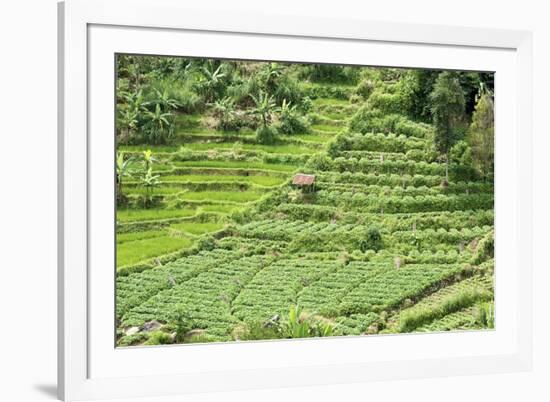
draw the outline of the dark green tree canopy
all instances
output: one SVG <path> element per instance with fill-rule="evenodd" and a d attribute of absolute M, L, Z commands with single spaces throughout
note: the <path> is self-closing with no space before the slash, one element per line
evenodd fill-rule
<path fill-rule="evenodd" d="M 455 129 L 455 124 L 461 120 L 464 114 L 465 100 L 461 86 L 456 73 L 450 72 L 441 72 L 436 81 L 432 92 L 430 96 L 432 116 L 436 131 L 435 142 L 437 150 L 443 154 L 447 154 L 454 143 L 458 140 Z"/>
<path fill-rule="evenodd" d="M 435 131 L 434 144 L 436 149 L 440 154 L 445 156 L 446 164 L 446 180 L 448 183 L 448 175 L 449 153 L 452 147 L 460 138 L 459 132 L 457 130 L 457 124 L 464 118 L 465 102 L 465 97 L 456 72 L 444 72 L 440 73 L 434 85 L 433 91 L 430 95 L 431 110 Z"/>

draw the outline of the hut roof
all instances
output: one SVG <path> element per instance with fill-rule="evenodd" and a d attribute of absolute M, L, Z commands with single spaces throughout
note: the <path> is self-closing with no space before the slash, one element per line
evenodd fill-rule
<path fill-rule="evenodd" d="M 315 175 L 302 174 L 300 173 L 294 176 L 292 184 L 297 185 L 312 185 L 315 181 Z"/>

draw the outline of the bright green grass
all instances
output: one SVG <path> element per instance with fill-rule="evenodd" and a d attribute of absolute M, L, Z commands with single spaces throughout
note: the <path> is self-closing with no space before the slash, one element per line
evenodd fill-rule
<path fill-rule="evenodd" d="M 316 151 L 310 148 L 292 144 L 271 145 L 251 144 L 239 144 L 238 148 L 245 150 L 252 150 L 261 151 L 278 154 L 309 154 Z M 187 148 L 196 151 L 202 151 L 218 149 L 233 149 L 236 143 L 232 142 L 219 142 L 213 143 L 197 142 L 195 143 L 191 143 L 185 144 L 185 148 Z"/>
<path fill-rule="evenodd" d="M 207 137 L 211 136 L 216 137 L 248 137 L 255 136 L 255 134 L 252 130 L 248 131 L 230 131 L 214 130 L 199 126 L 187 128 L 177 129 L 177 135 L 180 136 L 190 135 L 199 136 L 203 136 Z"/>
<path fill-rule="evenodd" d="M 171 195 L 180 193 L 186 190 L 182 187 L 176 186 L 162 185 L 155 188 L 152 195 Z M 126 194 L 132 194 L 143 195 L 148 194 L 147 189 L 141 186 L 136 187 L 128 187 L 124 190 Z"/>
<path fill-rule="evenodd" d="M 117 149 L 123 152 L 142 152 L 146 150 L 151 150 L 153 153 L 153 155 L 160 152 L 163 153 L 169 153 L 178 151 L 179 146 L 162 145 L 119 145 Z"/>
<path fill-rule="evenodd" d="M 207 233 L 218 231 L 224 227 L 224 223 L 210 222 L 205 222 L 201 223 L 195 222 L 183 222 L 181 223 L 174 224 L 170 226 L 170 229 L 174 229 L 176 230 L 185 232 L 192 235 L 201 235 Z"/>
<path fill-rule="evenodd" d="M 187 237 L 172 237 L 167 235 L 160 237 L 138 240 L 126 243 L 122 246 L 117 247 L 117 267 L 128 265 L 135 264 L 141 261 L 150 259 L 161 255 L 166 254 L 190 247 L 193 243 L 193 240 Z"/>
<path fill-rule="evenodd" d="M 211 191 L 193 192 L 185 192 L 178 197 L 183 200 L 196 201 L 218 201 L 227 202 L 244 203 L 257 200 L 262 197 L 265 193 L 253 191 Z"/>
<path fill-rule="evenodd" d="M 297 166 L 292 165 L 280 164 L 261 163 L 257 162 L 236 161 L 194 161 L 174 162 L 174 166 L 179 167 L 202 167 L 225 168 L 241 168 L 260 169 L 277 171 L 288 172 L 292 172 L 297 169 Z"/>
<path fill-rule="evenodd" d="M 336 111 L 326 112 L 326 111 L 319 115 L 330 120 L 338 121 L 338 123 L 344 124 L 343 120 L 350 116 L 349 115 L 343 112 L 334 112 Z"/>
<path fill-rule="evenodd" d="M 195 215 L 196 210 L 191 208 L 183 208 L 179 209 L 122 209 L 117 211 L 117 220 L 123 222 L 137 221 L 154 220 L 181 217 L 187 217 Z"/>
<path fill-rule="evenodd" d="M 347 100 L 334 98 L 318 98 L 314 100 L 313 101 L 313 105 L 316 106 L 332 105 L 345 106 L 349 106 L 350 104 L 351 103 Z"/>
<path fill-rule="evenodd" d="M 201 211 L 206 212 L 212 212 L 217 213 L 228 214 L 230 213 L 242 209 L 237 206 L 232 204 L 214 204 L 210 205 L 202 205 L 200 208 Z"/>
<path fill-rule="evenodd" d="M 342 127 L 325 124 L 316 124 L 311 126 L 312 129 L 315 130 L 323 132 L 332 133 L 336 133 L 342 130 Z"/>
<path fill-rule="evenodd" d="M 252 176 L 234 175 L 211 175 L 169 175 L 160 177 L 162 182 L 189 182 L 193 183 L 216 182 L 238 182 L 251 183 L 266 186 L 274 186 L 279 185 L 286 181 L 286 179 L 281 177 L 265 176 L 256 175 Z"/>
<path fill-rule="evenodd" d="M 176 117 L 176 125 L 179 127 L 195 127 L 201 124 L 202 115 L 198 114 L 177 114 Z"/>
<path fill-rule="evenodd" d="M 139 175 L 143 170 L 143 165 L 141 161 L 140 160 L 136 160 L 136 161 L 130 163 L 129 166 L 130 172 L 135 176 Z M 158 161 L 152 165 L 153 170 L 154 172 L 171 170 L 172 168 L 171 164 L 165 161 L 160 162 Z M 159 155 L 155 155 L 153 151 L 153 155 L 157 160 L 159 159 Z"/>
<path fill-rule="evenodd" d="M 132 242 L 138 240 L 148 239 L 158 237 L 164 236 L 168 233 L 163 230 L 153 230 L 149 231 L 145 231 L 135 232 L 123 233 L 117 234 L 116 238 L 117 244 Z"/>
<path fill-rule="evenodd" d="M 335 133 L 319 133 L 321 132 L 314 134 L 296 134 L 289 136 L 288 137 L 288 138 L 297 139 L 304 141 L 312 142 L 316 143 L 323 144 L 327 142 L 334 137 Z"/>

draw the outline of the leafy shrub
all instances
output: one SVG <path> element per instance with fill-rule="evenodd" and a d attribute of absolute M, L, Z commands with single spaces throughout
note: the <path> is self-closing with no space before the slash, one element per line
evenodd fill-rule
<path fill-rule="evenodd" d="M 449 296 L 442 300 L 441 303 L 434 307 L 411 308 L 410 310 L 405 310 L 401 315 L 399 321 L 399 332 L 410 332 L 420 326 L 430 322 L 436 319 L 470 306 L 476 302 L 482 300 L 488 300 L 493 297 L 491 292 L 478 289 L 465 289 L 458 293 Z"/>
<path fill-rule="evenodd" d="M 377 227 L 371 226 L 366 231 L 364 239 L 361 240 L 360 245 L 360 249 L 364 252 L 368 250 L 372 250 L 379 251 L 383 246 L 382 236 L 379 229 Z"/>
<path fill-rule="evenodd" d="M 208 105 L 212 107 L 213 116 L 217 119 L 217 128 L 222 130 L 231 131 L 235 131 L 239 130 L 242 126 L 243 121 L 242 117 L 237 112 L 235 108 L 234 100 L 229 97 L 225 97 L 216 101 Z"/>
<path fill-rule="evenodd" d="M 352 67 L 329 64 L 312 64 L 305 67 L 303 74 L 313 82 L 343 83 L 355 84 L 359 76 L 359 69 Z"/>
<path fill-rule="evenodd" d="M 174 343 L 173 342 L 171 335 L 161 331 L 155 331 L 150 334 L 149 337 L 145 343 L 144 341 L 144 345 L 162 345 Z"/>
<path fill-rule="evenodd" d="M 402 115 L 400 111 L 393 113 L 386 113 L 379 109 L 373 108 L 370 103 L 361 107 L 351 118 L 349 124 L 349 132 L 370 133 L 374 132 L 402 134 L 408 137 L 429 138 L 433 133 L 433 129 L 430 125 L 413 121 Z"/>
<path fill-rule="evenodd" d="M 457 164 L 465 166 L 469 166 L 472 167 L 473 165 L 472 150 L 466 141 L 459 141 L 451 148 L 450 153 L 450 157 L 453 164 Z"/>
<path fill-rule="evenodd" d="M 153 88 L 161 92 L 166 92 L 168 96 L 177 102 L 177 109 L 182 112 L 189 113 L 194 113 L 203 110 L 205 105 L 203 100 L 195 91 L 190 80 L 184 80 L 171 78 L 167 78 L 157 82 Z"/>
<path fill-rule="evenodd" d="M 137 345 L 144 343 L 148 338 L 148 334 L 144 332 L 139 332 L 137 333 L 132 335 L 124 336 L 117 342 L 117 345 L 122 347 L 126 346 L 130 346 Z"/>
<path fill-rule="evenodd" d="M 281 108 L 280 121 L 279 125 L 279 129 L 282 133 L 286 134 L 307 133 L 309 130 L 309 125 L 307 119 L 303 116 L 298 113 L 296 107 L 290 105 L 290 103 L 287 103 L 285 99 Z"/>
<path fill-rule="evenodd" d="M 478 265 L 494 257 L 494 231 L 491 231 L 480 240 L 477 246 L 475 254 L 472 263 Z"/>
<path fill-rule="evenodd" d="M 493 329 L 494 327 L 495 314 L 494 309 L 494 302 L 486 302 L 478 305 L 476 311 L 476 316 L 475 318 L 477 323 L 483 327 Z"/>
<path fill-rule="evenodd" d="M 398 93 L 390 94 L 392 93 L 386 93 L 379 91 L 375 91 L 368 97 L 368 106 L 373 109 L 379 109 L 383 114 L 393 113 L 395 114 L 402 113 L 408 109 L 407 99 Z"/>
<path fill-rule="evenodd" d="M 307 112 L 309 109 L 311 100 L 305 96 L 297 81 L 286 74 L 281 74 L 275 84 L 275 88 L 270 92 L 275 98 L 278 104 L 283 104 L 284 101 L 291 103 L 295 105 L 302 110 Z"/>
<path fill-rule="evenodd" d="M 327 156 L 322 153 L 317 153 L 312 156 L 309 160 L 307 164 L 309 168 L 322 171 L 327 171 L 332 169 L 332 160 Z"/>
<path fill-rule="evenodd" d="M 210 251 L 214 249 L 216 247 L 216 243 L 215 239 L 211 236 L 205 236 L 207 237 L 203 237 L 198 241 L 197 246 L 197 248 L 201 250 L 206 250 Z"/>
<path fill-rule="evenodd" d="M 318 318 L 303 311 L 302 307 L 294 305 L 290 307 L 287 319 L 281 325 L 281 332 L 285 338 L 301 338 L 314 337 L 332 336 L 334 332 L 334 325 L 328 322 L 321 320 Z"/>
<path fill-rule="evenodd" d="M 247 323 L 245 330 L 239 335 L 239 339 L 244 340 L 256 340 L 279 339 L 283 337 L 283 336 L 278 325 L 267 325 L 266 323 L 258 322 Z"/>
<path fill-rule="evenodd" d="M 352 94 L 352 87 L 345 86 L 329 85 L 325 86 L 313 85 L 303 85 L 304 97 L 313 99 L 322 98 L 334 98 L 344 100 L 348 100 Z"/>
<path fill-rule="evenodd" d="M 174 324 L 175 330 L 175 343 L 183 343 L 185 339 L 186 334 L 192 329 L 188 318 L 185 313 L 181 308 L 177 310 Z"/>
<path fill-rule="evenodd" d="M 303 114 L 307 113 L 311 111 L 313 107 L 313 103 L 310 97 L 308 96 L 303 96 L 301 99 L 300 103 L 297 106 L 297 107 Z"/>
<path fill-rule="evenodd" d="M 361 96 L 365 100 L 369 98 L 369 97 L 373 92 L 375 88 L 375 84 L 371 79 L 365 78 L 356 86 L 355 91 L 356 94 Z"/>
<path fill-rule="evenodd" d="M 270 126 L 261 126 L 257 129 L 256 134 L 256 141 L 261 144 L 268 145 L 275 143 L 277 138 L 277 131 L 274 127 Z"/>

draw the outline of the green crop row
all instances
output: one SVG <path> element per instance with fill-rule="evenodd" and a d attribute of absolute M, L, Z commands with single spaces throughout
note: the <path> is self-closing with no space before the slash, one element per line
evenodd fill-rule
<path fill-rule="evenodd" d="M 331 161 L 324 160 L 322 165 L 314 164 L 316 160 L 314 158 L 311 167 L 323 171 L 333 170 L 341 173 L 346 172 L 355 172 L 380 174 L 421 175 L 439 175 L 442 179 L 445 174 L 445 165 L 440 163 L 408 160 L 390 161 L 379 162 L 381 161 L 366 158 L 361 159 L 338 157 Z M 459 165 L 451 165 L 449 169 L 451 180 L 456 181 L 469 181 L 474 180 L 477 176 L 475 170 L 469 166 Z"/>
<path fill-rule="evenodd" d="M 398 306 L 403 300 L 418 297 L 444 281 L 452 278 L 465 268 L 460 265 L 435 265 L 411 264 L 399 268 L 391 267 L 376 275 L 368 277 L 344 296 L 339 306 L 339 315 L 374 312 L 386 310 Z"/>
<path fill-rule="evenodd" d="M 417 307 L 404 311 L 400 314 L 397 332 L 412 332 L 415 328 L 452 313 L 459 311 L 476 303 L 477 302 L 488 301 L 493 298 L 493 293 L 476 287 L 462 290 L 456 293 L 447 296 L 441 300 L 438 305 L 426 307 Z"/>
<path fill-rule="evenodd" d="M 408 213 L 432 211 L 455 211 L 473 209 L 489 209 L 493 208 L 494 202 L 494 198 L 493 194 L 477 194 L 427 195 L 414 197 L 410 196 L 390 196 L 380 197 L 377 195 L 366 195 L 359 193 L 332 191 L 326 191 L 322 190 L 316 194 L 315 201 L 318 204 L 346 208 L 351 208 L 365 212 L 394 213 Z"/>
<path fill-rule="evenodd" d="M 241 320 L 249 322 L 265 321 L 277 314 L 281 316 L 287 312 L 290 306 L 296 304 L 298 295 L 301 290 L 338 268 L 338 262 L 294 259 L 277 261 L 257 274 L 252 281 L 245 286 L 232 305 L 233 314 Z"/>
<path fill-rule="evenodd" d="M 158 185 L 155 189 L 155 193 L 164 194 L 167 190 L 169 194 L 181 192 L 186 190 L 192 192 L 215 191 L 242 191 L 253 190 L 258 192 L 267 191 L 269 187 L 259 185 L 246 181 L 208 181 L 202 182 L 194 181 L 190 182 L 174 180 L 166 180 L 166 177 L 162 177 Z M 128 182 L 124 184 L 128 194 L 142 194 L 143 190 L 139 182 Z M 178 178 L 178 176 L 168 176 Z"/>
<path fill-rule="evenodd" d="M 349 128 L 351 132 L 368 133 L 377 132 L 402 134 L 408 137 L 426 138 L 432 135 L 433 131 L 433 127 L 427 124 L 415 122 L 400 114 L 387 114 L 378 109 L 374 109 L 368 105 L 359 109 L 357 113 L 352 118 L 349 124 Z"/>
<path fill-rule="evenodd" d="M 336 317 L 342 315 L 341 302 L 347 294 L 369 278 L 373 278 L 392 268 L 389 264 L 375 264 L 359 262 L 352 262 L 346 265 L 342 265 L 338 270 L 335 270 L 301 291 L 298 298 L 298 303 L 306 309 L 313 311 L 327 317 Z"/>
<path fill-rule="evenodd" d="M 281 203 L 265 217 L 272 219 L 276 216 L 291 220 L 298 220 L 318 222 L 329 221 L 336 221 L 340 223 L 365 224 L 373 224 L 383 228 L 390 232 L 398 230 L 408 230 L 413 228 L 422 229 L 433 227 L 447 229 L 474 226 L 493 225 L 494 219 L 494 213 L 493 209 L 481 210 L 447 211 L 439 211 L 412 213 L 381 214 L 375 213 L 343 212 L 338 208 L 329 206 L 309 204 L 297 204 Z"/>
<path fill-rule="evenodd" d="M 319 174 L 317 179 L 321 183 L 360 184 L 365 185 L 384 185 L 393 187 L 398 186 L 406 187 L 411 186 L 422 186 L 433 187 L 441 184 L 442 179 L 440 175 L 422 175 L 418 174 L 412 175 L 406 174 L 402 175 L 398 174 L 386 174 L 382 175 L 373 173 L 353 172 L 348 171 L 342 172 L 331 172 L 327 171 Z"/>
<path fill-rule="evenodd" d="M 235 161 L 220 161 L 203 160 L 199 161 L 182 161 L 184 162 L 176 161 L 172 162 L 173 166 L 176 167 L 218 168 L 241 169 L 257 169 L 287 172 L 292 172 L 298 168 L 294 165 L 286 165 L 278 163 L 265 163 L 257 162 Z"/>
<path fill-rule="evenodd" d="M 311 83 L 303 83 L 302 86 L 302 90 L 305 96 L 307 96 L 312 99 L 323 98 L 334 98 L 338 100 L 347 100 L 351 95 L 354 87 L 348 86 L 324 85 L 313 84 Z"/>
<path fill-rule="evenodd" d="M 303 145 L 295 144 L 288 144 L 283 146 L 281 145 L 279 151 L 285 149 L 289 152 L 270 153 L 262 150 L 216 149 L 210 149 L 206 146 L 204 151 L 193 150 L 186 148 L 182 148 L 176 153 L 171 154 L 170 158 L 172 162 L 209 161 L 216 161 L 224 163 L 261 163 L 286 165 L 296 165 L 303 164 L 314 150 Z"/>
<path fill-rule="evenodd" d="M 196 255 L 194 255 L 171 262 L 163 266 L 124 276 L 117 276 L 116 285 L 116 312 L 117 318 L 121 318 L 125 314 L 133 308 L 144 302 L 159 292 L 182 283 L 213 267 L 228 261 L 238 258 L 238 254 L 225 250 L 220 249 L 212 251 L 203 251 Z"/>
<path fill-rule="evenodd" d="M 451 184 L 448 186 L 435 186 L 431 187 L 425 186 L 396 186 L 392 187 L 388 186 L 339 183 L 321 183 L 316 185 L 317 190 L 332 191 L 341 191 L 343 192 L 350 191 L 356 194 L 386 196 L 414 196 L 448 194 L 459 194 L 494 193 L 494 187 L 491 183 L 473 182 L 460 182 Z"/>
<path fill-rule="evenodd" d="M 253 256 L 218 264 L 181 283 L 159 292 L 143 303 L 129 310 L 122 318 L 122 327 L 139 326 L 146 322 L 154 319 L 167 323 L 173 323 L 178 319 L 178 315 L 183 314 L 187 325 L 193 329 L 203 329 L 216 340 L 228 340 L 231 336 L 231 330 L 238 321 L 231 313 L 231 306 L 233 301 L 250 280 L 271 263 L 271 259 L 267 257 Z"/>
<path fill-rule="evenodd" d="M 233 176 L 238 176 L 247 177 L 251 176 L 274 177 L 286 179 L 289 175 L 289 172 L 282 170 L 275 170 L 252 168 L 215 167 L 197 167 L 190 166 L 186 167 L 172 167 L 171 169 L 156 173 L 162 177 L 167 176 L 179 176 L 183 175 L 200 176 L 222 177 Z"/>
<path fill-rule="evenodd" d="M 404 153 L 412 149 L 423 150 L 429 149 L 425 140 L 403 135 L 376 133 L 369 133 L 365 134 L 355 133 L 351 133 L 338 136 L 330 145 L 327 152 L 332 156 L 341 151 L 368 151 L 389 152 Z"/>
<path fill-rule="evenodd" d="M 363 212 L 393 213 L 439 211 L 457 211 L 471 209 L 489 209 L 493 208 L 494 200 L 493 194 L 475 194 L 427 195 L 414 197 L 408 196 L 388 196 L 380 197 L 377 195 L 365 195 L 361 193 L 352 194 L 352 192 L 326 191 L 322 190 L 317 193 L 315 199 L 315 203 L 319 205 L 328 205 L 336 207 L 351 208 Z"/>
<path fill-rule="evenodd" d="M 226 176 L 216 175 L 211 176 L 207 175 L 165 175 L 161 177 L 162 182 L 167 183 L 173 182 L 184 183 L 239 183 L 254 184 L 262 186 L 276 186 L 283 183 L 287 180 L 283 177 L 273 176 L 251 175 L 252 176 L 238 175 L 230 175 Z"/>
<path fill-rule="evenodd" d="M 415 328 L 415 332 L 437 332 L 455 330 L 470 330 L 483 329 L 483 326 L 476 322 L 475 317 L 477 306 L 472 306 L 447 315 L 422 326 Z"/>

